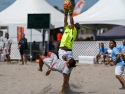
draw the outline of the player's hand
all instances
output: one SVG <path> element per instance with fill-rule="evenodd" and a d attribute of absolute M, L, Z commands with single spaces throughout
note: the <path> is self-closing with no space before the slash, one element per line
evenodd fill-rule
<path fill-rule="evenodd" d="M 111 61 L 110 66 L 114 66 L 114 63 L 112 62 Z"/>
<path fill-rule="evenodd" d="M 68 14 L 69 9 L 65 9 L 64 7 L 64 14 L 65 14 L 69 15 Z"/>
<path fill-rule="evenodd" d="M 73 12 L 72 5 L 72 3 L 70 6 L 68 6 L 69 11 L 68 11 L 71 16 Z"/>
<path fill-rule="evenodd" d="M 62 57 L 66 62 L 67 60 L 65 55 L 64 55 Z"/>
<path fill-rule="evenodd" d="M 57 94 L 63 94 L 61 91 Z"/>
<path fill-rule="evenodd" d="M 107 67 L 108 63 L 108 62 L 106 62 L 105 64 Z"/>

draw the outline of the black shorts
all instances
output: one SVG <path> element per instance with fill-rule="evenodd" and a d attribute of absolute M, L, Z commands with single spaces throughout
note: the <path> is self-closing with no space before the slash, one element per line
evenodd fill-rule
<path fill-rule="evenodd" d="M 20 55 L 26 54 L 26 49 L 20 49 Z"/>

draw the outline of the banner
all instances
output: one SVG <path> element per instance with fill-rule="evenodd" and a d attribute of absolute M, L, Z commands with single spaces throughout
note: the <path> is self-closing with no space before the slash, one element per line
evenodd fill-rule
<path fill-rule="evenodd" d="M 24 27 L 17 27 L 17 41 L 19 42 L 22 37 L 22 33 L 24 33 Z"/>
<path fill-rule="evenodd" d="M 76 16 L 80 14 L 84 5 L 85 5 L 85 0 L 79 0 L 76 4 L 74 8 L 73 15 L 74 16 Z"/>

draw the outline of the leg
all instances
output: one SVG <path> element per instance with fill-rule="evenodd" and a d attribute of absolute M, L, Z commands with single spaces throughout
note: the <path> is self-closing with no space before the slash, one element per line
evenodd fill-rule
<path fill-rule="evenodd" d="M 21 55 L 22 66 L 23 65 L 24 65 L 23 55 Z"/>
<path fill-rule="evenodd" d="M 24 65 L 23 55 L 23 51 L 24 50 L 20 49 L 20 53 L 21 57 L 22 65 Z"/>
<path fill-rule="evenodd" d="M 122 86 L 122 89 L 125 89 L 125 81 L 123 77 L 122 76 L 124 72 L 124 66 L 116 66 L 115 69 L 115 73 L 116 77 L 120 82 Z"/>
<path fill-rule="evenodd" d="M 42 58 L 45 58 L 45 56 L 41 56 L 39 59 L 39 66 L 38 71 L 44 71 L 42 69 L 44 64 Z"/>
<path fill-rule="evenodd" d="M 69 73 L 68 76 L 67 83 L 66 87 L 71 87 L 69 85 L 69 81 L 71 73 Z"/>
<path fill-rule="evenodd" d="M 116 77 L 120 82 L 122 86 L 121 90 L 122 89 L 125 89 L 125 81 L 123 77 L 119 75 L 116 75 Z"/>
<path fill-rule="evenodd" d="M 51 69 L 49 67 L 46 73 L 46 77 L 47 76 L 51 73 Z"/>
<path fill-rule="evenodd" d="M 66 56 L 66 51 L 61 49 L 60 48 L 58 52 L 59 58 L 60 59 L 63 61 L 65 61 L 62 57 L 62 56 Z"/>
<path fill-rule="evenodd" d="M 106 54 L 103 55 L 104 61 L 104 65 L 105 63 Z"/>
<path fill-rule="evenodd" d="M 23 56 L 25 64 L 27 64 L 27 59 L 26 54 L 23 54 Z"/>
<path fill-rule="evenodd" d="M 96 57 L 96 64 L 99 64 L 98 59 L 100 58 L 100 54 L 97 54 Z"/>
<path fill-rule="evenodd" d="M 7 63 L 10 64 L 10 59 L 8 55 L 6 55 Z"/>

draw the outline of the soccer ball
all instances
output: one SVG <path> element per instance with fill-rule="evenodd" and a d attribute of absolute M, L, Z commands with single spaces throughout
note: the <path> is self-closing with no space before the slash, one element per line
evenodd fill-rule
<path fill-rule="evenodd" d="M 66 9 L 67 9 L 72 6 L 72 2 L 71 4 L 70 0 L 65 0 L 63 4 L 63 8 Z"/>

